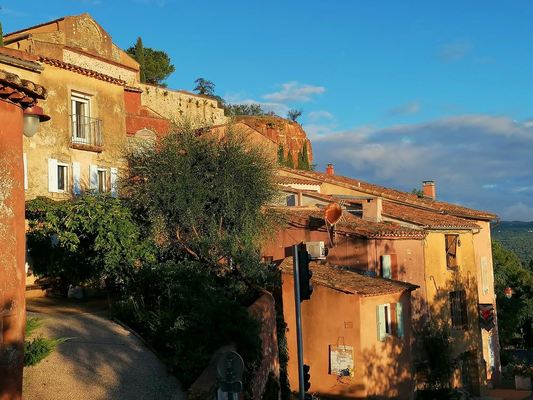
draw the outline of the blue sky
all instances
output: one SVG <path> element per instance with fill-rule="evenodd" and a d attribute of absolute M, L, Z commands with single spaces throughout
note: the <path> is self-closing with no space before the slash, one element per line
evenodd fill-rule
<path fill-rule="evenodd" d="M 322 170 L 329 161 L 335 164 L 337 173 L 409 191 L 426 179 L 435 179 L 439 199 L 499 213 L 502 219 L 533 220 L 533 25 L 531 21 L 533 2 L 525 0 L 484 1 L 370 0 L 245 1 L 99 0 L 40 1 L 0 0 L 0 19 L 5 33 L 63 16 L 89 12 L 111 35 L 115 43 L 126 49 L 141 35 L 145 46 L 166 50 L 177 70 L 168 80 L 169 87 L 191 90 L 196 78 L 203 77 L 216 83 L 216 92 L 230 102 L 259 102 L 283 116 L 290 107 L 304 110 L 301 122 L 312 140 L 317 169 Z"/>

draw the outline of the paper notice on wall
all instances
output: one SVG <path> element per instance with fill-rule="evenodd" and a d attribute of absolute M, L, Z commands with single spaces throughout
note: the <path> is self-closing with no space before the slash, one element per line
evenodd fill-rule
<path fill-rule="evenodd" d="M 330 374 L 340 376 L 353 376 L 354 374 L 353 347 L 344 345 L 340 346 L 334 345 L 330 345 Z"/>

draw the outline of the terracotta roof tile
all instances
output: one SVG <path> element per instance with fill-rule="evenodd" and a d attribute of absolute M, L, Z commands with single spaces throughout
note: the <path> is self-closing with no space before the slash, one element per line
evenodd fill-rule
<path fill-rule="evenodd" d="M 22 79 L 17 75 L 0 69 L 0 97 L 14 103 L 18 103 L 26 107 L 33 105 L 36 101 L 36 99 L 45 99 L 47 95 L 47 91 L 43 86 L 36 84 L 28 80 Z"/>
<path fill-rule="evenodd" d="M 43 62 L 43 63 L 63 69 L 84 75 L 90 77 L 104 81 L 122 86 L 126 86 L 126 81 L 119 79 L 91 70 L 72 64 L 56 59 L 43 56 L 39 56 L 39 61 Z"/>
<path fill-rule="evenodd" d="M 322 182 L 314 180 L 300 178 L 277 175 L 276 178 L 276 183 L 283 185 L 297 184 L 304 185 L 320 185 L 323 183 Z"/>
<path fill-rule="evenodd" d="M 335 226 L 336 231 L 368 238 L 407 239 L 423 239 L 426 235 L 426 231 L 404 227 L 394 223 L 388 222 L 373 222 L 364 220 L 349 213 L 345 212 L 338 223 Z M 322 229 L 326 231 L 326 226 L 323 217 L 324 210 L 316 207 L 287 207 L 272 207 L 286 217 L 290 223 L 318 230 Z"/>
<path fill-rule="evenodd" d="M 416 208 L 412 206 L 404 205 L 388 201 L 383 201 L 383 207 L 382 214 L 403 221 L 409 222 L 429 228 L 438 229 L 478 229 L 481 228 L 470 220 L 438 212 L 425 209 Z"/>
<path fill-rule="evenodd" d="M 404 282 L 386 279 L 379 277 L 368 276 L 347 268 L 331 265 L 327 263 L 323 264 L 312 261 L 310 267 L 313 273 L 312 279 L 312 283 L 328 287 L 345 292 L 367 297 L 399 293 L 409 290 L 416 290 L 419 286 Z M 293 274 L 293 257 L 287 257 L 282 262 L 279 267 L 283 272 Z"/>
<path fill-rule="evenodd" d="M 497 219 L 497 215 L 493 213 L 468 208 L 440 201 L 419 197 L 415 194 L 405 192 L 372 184 L 351 178 L 338 175 L 331 175 L 314 171 L 307 171 L 284 168 L 280 169 L 309 178 L 340 185 L 362 192 L 386 198 L 391 200 L 416 205 L 430 209 L 441 211 L 445 213 L 461 217 L 485 220 L 492 220 Z"/>

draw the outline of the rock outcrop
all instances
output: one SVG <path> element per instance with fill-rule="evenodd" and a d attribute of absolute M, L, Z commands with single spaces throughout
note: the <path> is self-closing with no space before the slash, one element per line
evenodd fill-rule
<path fill-rule="evenodd" d="M 302 127 L 298 123 L 275 116 L 240 116 L 235 118 L 237 122 L 242 122 L 278 144 L 283 150 L 285 160 L 288 160 L 289 152 L 293 160 L 293 166 L 298 167 L 298 155 L 306 151 L 309 164 L 312 164 L 313 156 L 311 143 Z"/>

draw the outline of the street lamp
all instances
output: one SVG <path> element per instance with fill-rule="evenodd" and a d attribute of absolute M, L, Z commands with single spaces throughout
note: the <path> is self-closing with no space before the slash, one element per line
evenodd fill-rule
<path fill-rule="evenodd" d="M 35 105 L 25 109 L 24 112 L 23 122 L 24 124 L 23 128 L 23 132 L 26 137 L 32 137 L 38 132 L 39 123 L 50 120 L 50 116 L 45 114 L 43 110 L 40 106 Z"/>

